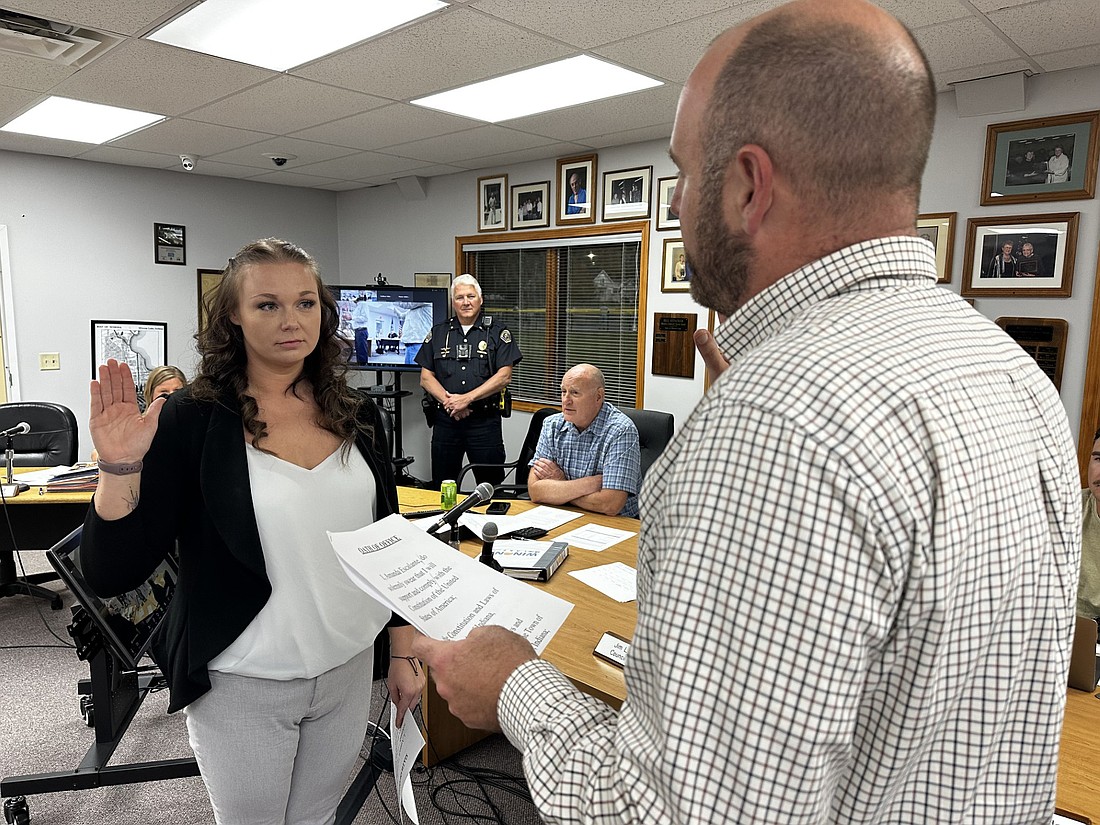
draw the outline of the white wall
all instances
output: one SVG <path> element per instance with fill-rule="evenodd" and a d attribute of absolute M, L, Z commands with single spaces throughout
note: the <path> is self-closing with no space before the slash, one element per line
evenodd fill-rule
<path fill-rule="evenodd" d="M 12 285 L 23 399 L 54 400 L 72 407 L 81 423 L 82 453 L 91 449 L 86 427 L 91 318 L 167 321 L 170 360 L 192 373 L 196 362 L 192 341 L 196 320 L 196 268 L 219 268 L 240 245 L 259 236 L 276 235 L 296 241 L 316 255 L 328 282 L 368 282 L 381 271 L 395 284 L 411 284 L 412 273 L 453 271 L 455 235 L 475 234 L 477 176 L 505 171 L 512 185 L 550 179 L 556 198 L 556 158 L 429 179 L 427 200 L 407 201 L 395 185 L 337 194 L 169 171 L 126 167 L 0 151 L 0 224 L 8 228 Z M 1069 341 L 1061 394 L 1075 432 L 1079 421 L 1100 225 L 1100 200 L 1044 203 L 1033 206 L 979 207 L 986 124 L 1100 108 L 1100 67 L 1039 75 L 1028 80 L 1025 111 L 986 117 L 958 118 L 953 94 L 942 95 L 921 205 L 922 212 L 958 212 L 952 289 L 959 291 L 968 217 L 1081 211 L 1073 294 L 1069 299 L 980 298 L 976 308 L 991 318 L 1008 315 L 1061 317 L 1069 321 Z M 695 380 L 650 375 L 652 329 L 646 335 L 644 406 L 672 412 L 681 423 L 702 394 L 703 368 L 697 358 Z M 679 233 L 651 231 L 646 324 L 655 312 L 694 312 L 701 327 L 709 314 L 686 295 L 660 293 L 662 239 Z M 664 140 L 599 150 L 599 172 L 652 165 L 654 178 L 675 174 Z M 430 476 L 430 433 L 423 424 L 415 376 L 405 375 L 402 386 L 416 391 L 404 404 L 405 452 L 417 459 L 410 472 L 422 478 Z M 154 265 L 151 226 L 156 221 L 187 226 L 187 266 Z M 504 424 L 510 456 L 517 451 L 529 417 L 519 412 Z M 39 372 L 38 352 L 61 352 L 61 371 Z M 356 383 L 373 383 L 373 373 L 355 378 Z"/>
<path fill-rule="evenodd" d="M 197 361 L 192 339 L 197 325 L 197 268 L 220 269 L 245 242 L 264 236 L 280 236 L 299 243 L 318 258 L 325 276 L 339 278 L 336 201 L 334 193 L 160 170 L 132 168 L 78 160 L 0 151 L 0 224 L 8 227 L 11 279 L 16 320 L 22 400 L 51 400 L 71 407 L 80 423 L 80 454 L 86 458 L 92 447 L 87 425 L 91 353 L 90 320 L 94 319 L 168 322 L 168 359 L 192 375 Z M 186 266 L 154 264 L 153 222 L 177 223 L 186 226 Z M 41 372 L 37 369 L 39 352 L 60 352 L 61 370 Z"/>
<path fill-rule="evenodd" d="M 1091 310 L 1097 272 L 1097 252 L 1100 241 L 1100 203 L 1099 199 L 979 207 L 986 125 L 1100 109 L 1100 66 L 1033 76 L 1026 81 L 1026 110 L 992 116 L 958 117 L 954 94 L 941 94 L 935 134 L 924 180 L 921 212 L 958 212 L 951 289 L 959 293 L 963 277 L 967 219 L 1008 215 L 1081 212 L 1071 298 L 976 298 L 975 308 L 991 319 L 1016 316 L 1061 318 L 1068 321 L 1068 340 L 1060 394 L 1076 438 L 1081 412 Z M 1075 174 L 1083 171 L 1083 164 L 1074 159 Z"/>
<path fill-rule="evenodd" d="M 1071 298 L 981 298 L 975 307 L 990 318 L 1015 315 L 1065 318 L 1069 323 L 1069 337 L 1061 392 L 1075 435 L 1080 415 L 1100 222 L 1100 200 L 1044 203 L 1032 206 L 979 207 L 986 124 L 1100 108 L 1100 67 L 1039 75 L 1027 81 L 1027 110 L 994 116 L 959 118 L 953 92 L 939 95 L 936 129 L 923 185 L 921 212 L 958 212 L 951 290 L 960 291 L 968 217 L 1081 211 L 1073 294 Z M 557 203 L 556 158 L 430 179 L 427 200 L 407 201 L 395 185 L 341 193 L 338 200 L 341 271 L 349 278 L 385 272 L 392 283 L 411 284 L 413 272 L 454 271 L 454 236 L 475 234 L 477 176 L 507 173 L 509 185 L 551 180 L 551 203 Z M 644 406 L 673 413 L 680 424 L 703 393 L 703 366 L 697 356 L 695 380 L 651 375 L 653 312 L 696 312 L 698 327 L 708 324 L 708 313 L 687 295 L 660 292 L 662 239 L 679 233 L 651 231 L 647 299 Z M 598 171 L 603 171 L 653 165 L 653 179 L 676 174 L 664 140 L 599 150 Z M 405 404 L 405 452 L 417 458 L 410 471 L 421 478 L 430 476 L 430 435 L 419 412 L 419 394 L 415 379 L 406 375 L 403 386 L 417 390 Z M 530 416 L 519 412 L 504 424 L 509 457 L 517 453 Z"/>

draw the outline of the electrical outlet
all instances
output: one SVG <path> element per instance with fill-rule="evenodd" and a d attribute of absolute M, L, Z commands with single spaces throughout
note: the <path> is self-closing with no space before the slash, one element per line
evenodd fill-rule
<path fill-rule="evenodd" d="M 39 353 L 40 371 L 53 370 L 60 370 L 60 358 L 59 353 Z"/>

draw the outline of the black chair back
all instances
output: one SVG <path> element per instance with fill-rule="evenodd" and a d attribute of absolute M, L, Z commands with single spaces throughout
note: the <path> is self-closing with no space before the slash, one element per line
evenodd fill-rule
<path fill-rule="evenodd" d="M 633 421 L 638 431 L 641 453 L 641 473 L 643 481 L 649 468 L 671 440 L 674 432 L 674 416 L 670 413 L 652 410 L 621 408 L 622 412 Z"/>
<path fill-rule="evenodd" d="M 46 402 L 13 402 L 0 405 L 0 430 L 5 430 L 24 422 L 30 426 L 30 433 L 13 436 L 13 466 L 26 467 L 30 466 L 49 467 L 61 465 L 71 466 L 78 461 L 78 426 L 73 412 L 63 405 Z M 6 449 L 6 439 L 0 439 L 0 450 Z"/>
<path fill-rule="evenodd" d="M 545 419 L 559 411 L 554 408 L 541 408 L 532 413 L 529 428 L 517 459 L 514 477 L 516 486 L 526 486 L 530 470 L 529 463 L 534 456 Z"/>
<path fill-rule="evenodd" d="M 385 436 L 389 454 L 393 455 L 394 435 L 394 427 L 393 414 L 379 403 L 372 401 L 376 406 Z"/>

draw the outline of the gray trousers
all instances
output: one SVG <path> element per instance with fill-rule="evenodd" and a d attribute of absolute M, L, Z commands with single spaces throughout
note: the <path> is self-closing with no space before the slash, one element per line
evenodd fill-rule
<path fill-rule="evenodd" d="M 373 646 L 341 665 L 312 679 L 272 680 L 211 671 L 212 689 L 185 708 L 189 740 L 212 803 L 217 825 L 331 825 L 335 811 L 366 735 L 373 672 Z"/>

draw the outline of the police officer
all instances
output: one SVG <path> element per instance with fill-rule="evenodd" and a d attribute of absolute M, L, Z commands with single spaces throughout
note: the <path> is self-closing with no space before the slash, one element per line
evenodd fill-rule
<path fill-rule="evenodd" d="M 429 333 L 415 359 L 421 367 L 421 385 L 437 404 L 432 442 L 432 469 L 434 486 L 438 487 L 443 480 L 456 479 L 463 464 L 463 454 L 468 455 L 471 463 L 502 464 L 505 460 L 499 400 L 511 378 L 513 365 L 520 362 L 522 355 L 509 330 L 493 322 L 492 316 L 481 316 L 483 299 L 480 285 L 470 274 L 462 274 L 451 284 L 451 298 L 455 315 L 447 322 L 435 325 Z M 485 480 L 499 485 L 505 474 L 504 468 L 478 468 L 473 471 L 479 484 Z"/>

